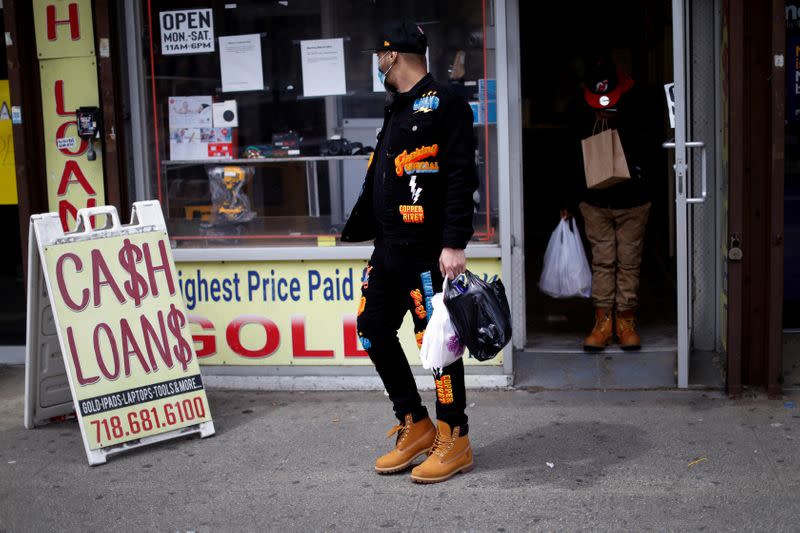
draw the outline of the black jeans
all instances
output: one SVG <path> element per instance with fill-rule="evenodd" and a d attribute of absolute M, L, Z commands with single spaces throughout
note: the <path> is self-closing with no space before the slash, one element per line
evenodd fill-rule
<path fill-rule="evenodd" d="M 396 416 L 402 422 L 406 414 L 411 413 L 415 422 L 428 415 L 419 395 L 408 361 L 397 336 L 405 314 L 411 310 L 417 343 L 420 347 L 431 310 L 429 300 L 433 293 L 441 292 L 443 279 L 438 266 L 439 250 L 408 244 L 394 244 L 377 241 L 363 281 L 357 323 L 358 333 L 362 343 L 382 380 L 392 402 Z M 436 417 L 452 427 L 460 426 L 462 434 L 467 433 L 466 399 L 463 361 L 460 359 L 443 369 L 441 375 L 434 375 L 437 395 Z"/>

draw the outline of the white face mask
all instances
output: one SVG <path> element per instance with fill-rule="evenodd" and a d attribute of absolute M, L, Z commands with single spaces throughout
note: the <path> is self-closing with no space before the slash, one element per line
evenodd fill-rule
<path fill-rule="evenodd" d="M 383 56 L 378 58 L 378 77 L 380 82 L 386 87 L 386 77 L 388 73 L 391 69 L 394 64 L 393 62 L 385 72 L 381 70 L 380 65 L 381 61 L 391 52 L 387 52 Z"/>

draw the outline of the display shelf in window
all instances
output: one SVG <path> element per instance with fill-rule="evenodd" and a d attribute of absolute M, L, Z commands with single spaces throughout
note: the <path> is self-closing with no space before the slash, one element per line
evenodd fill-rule
<path fill-rule="evenodd" d="M 318 162 L 327 161 L 368 160 L 370 155 L 343 155 L 341 156 L 298 156 L 276 157 L 254 158 L 224 159 L 171 160 L 166 160 L 161 162 L 164 167 L 179 166 L 204 165 L 228 165 L 273 164 L 291 162 Z"/>

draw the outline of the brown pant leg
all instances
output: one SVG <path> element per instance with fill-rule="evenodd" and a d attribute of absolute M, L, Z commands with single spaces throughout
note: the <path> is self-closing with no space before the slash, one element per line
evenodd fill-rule
<path fill-rule="evenodd" d="M 592 206 L 584 202 L 579 206 L 584 218 L 586 234 L 591 246 L 592 256 L 592 298 L 596 307 L 609 308 L 613 307 L 615 295 L 616 261 L 617 256 L 616 247 L 616 238 L 611 210 Z"/>
<path fill-rule="evenodd" d="M 617 311 L 622 311 L 634 309 L 638 306 L 638 292 L 640 280 L 640 271 L 645 231 L 651 204 L 649 203 L 638 207 L 620 210 L 614 210 L 614 216 L 616 228 L 617 255 L 616 286 L 616 305 Z"/>

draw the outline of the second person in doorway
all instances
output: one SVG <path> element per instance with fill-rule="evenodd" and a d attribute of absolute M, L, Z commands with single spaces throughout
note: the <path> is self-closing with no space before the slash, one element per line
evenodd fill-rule
<path fill-rule="evenodd" d="M 573 126 L 576 142 L 591 136 L 599 123 L 606 123 L 619 134 L 631 178 L 605 188 L 588 188 L 581 172 L 575 180 L 562 209 L 562 217 L 569 217 L 576 204 L 584 218 L 586 235 L 591 245 L 592 265 L 592 297 L 595 309 L 594 327 L 584 341 L 585 351 L 601 351 L 613 341 L 615 334 L 622 350 L 637 350 L 641 348 L 641 341 L 636 322 L 641 262 L 647 221 L 650 208 L 650 192 L 644 167 L 645 154 L 648 149 L 647 126 L 643 120 L 647 113 L 643 114 L 633 78 L 607 58 L 593 60 L 587 69 L 581 111 L 576 114 Z"/>

